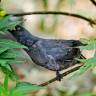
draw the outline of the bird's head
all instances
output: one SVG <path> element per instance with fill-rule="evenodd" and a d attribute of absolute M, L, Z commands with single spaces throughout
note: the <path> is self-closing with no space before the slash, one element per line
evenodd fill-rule
<path fill-rule="evenodd" d="M 15 36 L 19 36 L 23 31 L 24 33 L 24 28 L 22 26 L 18 25 L 16 25 L 15 28 L 11 29 L 8 29 L 8 33 L 9 31 L 13 36 L 17 37 Z"/>

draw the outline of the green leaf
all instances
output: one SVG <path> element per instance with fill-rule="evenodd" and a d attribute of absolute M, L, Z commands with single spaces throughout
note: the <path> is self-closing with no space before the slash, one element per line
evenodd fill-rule
<path fill-rule="evenodd" d="M 1 65 L 0 67 L 2 71 L 4 74 L 9 76 L 10 78 L 11 79 L 17 81 L 18 79 L 18 77 L 14 71 L 14 69 L 12 68 L 10 64 L 6 64 L 5 66 L 3 65 L 4 66 Z"/>
<path fill-rule="evenodd" d="M 13 60 L 5 59 L 0 59 L 0 68 L 4 74 L 8 75 L 10 78 L 10 79 L 15 80 L 19 79 L 18 78 L 15 72 L 14 71 L 14 70 L 10 64 L 9 65 L 10 61 L 14 61 Z"/>
<path fill-rule="evenodd" d="M 82 50 L 85 50 L 83 49 L 87 50 L 96 49 L 96 39 L 89 39 L 91 40 L 86 39 L 82 39 L 81 42 L 88 45 L 84 46 L 80 46 L 79 48 Z"/>
<path fill-rule="evenodd" d="M 13 21 L 15 22 L 10 21 L 11 16 L 7 16 L 1 19 L 0 20 L 0 30 L 4 30 L 10 28 L 12 28 L 21 23 L 21 21 Z"/>
<path fill-rule="evenodd" d="M 0 30 L 7 27 L 8 25 L 10 16 L 7 16 L 1 19 L 0 20 Z"/>
<path fill-rule="evenodd" d="M 26 47 L 23 45 L 22 45 L 19 43 L 11 40 L 1 39 L 0 42 L 0 46 L 3 47 L 10 48 L 8 49 L 15 48 L 26 48 L 27 49 L 27 47 Z"/>
<path fill-rule="evenodd" d="M 5 59 L 13 59 L 14 60 L 16 58 L 21 56 L 21 53 L 19 51 L 13 50 L 7 50 L 7 51 L 0 55 L 0 58 Z"/>
<path fill-rule="evenodd" d="M 37 85 L 36 85 L 26 82 L 20 82 L 18 83 L 17 83 L 16 87 L 12 89 L 11 94 L 13 96 L 13 94 L 17 94 L 15 93 L 22 94 L 26 94 L 33 91 L 39 90 L 43 88 L 45 88 Z"/>
<path fill-rule="evenodd" d="M 4 85 L 0 84 L 0 96 L 1 96 L 1 94 L 3 91 L 3 86 Z"/>
<path fill-rule="evenodd" d="M 8 91 L 8 76 L 6 75 L 4 82 L 4 88 L 7 93 Z"/>
<path fill-rule="evenodd" d="M 2 59 L 0 59 L 0 65 L 4 65 L 8 62 L 6 60 Z"/>
<path fill-rule="evenodd" d="M 88 71 L 86 70 L 94 69 L 92 68 L 96 67 L 96 56 L 94 54 L 94 57 L 87 59 L 82 60 L 84 59 L 79 60 L 81 59 L 77 59 L 82 62 L 84 65 L 81 67 L 80 68 L 77 72 L 75 72 L 71 78 L 74 78 L 72 79 L 76 78 L 81 75 L 85 73 L 86 72 Z"/>
<path fill-rule="evenodd" d="M 0 48 L 0 54 L 8 50 L 8 48 Z"/>
<path fill-rule="evenodd" d="M 15 26 L 20 24 L 22 22 L 20 21 L 16 21 L 12 22 L 9 22 L 9 25 L 5 27 L 8 29 L 8 28 L 13 29 L 15 28 Z"/>
<path fill-rule="evenodd" d="M 3 67 L 10 71 L 12 71 L 8 63 L 8 60 L 4 59 L 0 59 L 0 67 Z"/>

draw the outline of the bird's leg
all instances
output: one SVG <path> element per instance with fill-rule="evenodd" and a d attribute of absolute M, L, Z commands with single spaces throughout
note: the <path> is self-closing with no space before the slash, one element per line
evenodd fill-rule
<path fill-rule="evenodd" d="M 59 67 L 54 58 L 55 57 L 50 56 L 52 55 L 47 55 L 47 57 L 49 61 L 48 67 L 50 64 L 50 67 L 56 70 L 56 79 L 59 81 L 61 81 L 62 78 L 61 75 L 58 70 L 59 68 Z"/>
<path fill-rule="evenodd" d="M 61 81 L 62 77 L 58 70 L 56 72 L 56 77 L 58 81 Z"/>

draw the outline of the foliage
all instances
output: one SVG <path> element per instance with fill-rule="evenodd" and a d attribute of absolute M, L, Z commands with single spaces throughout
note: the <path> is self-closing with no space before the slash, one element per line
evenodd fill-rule
<path fill-rule="evenodd" d="M 9 28 L 14 28 L 17 24 L 22 23 L 20 21 L 16 21 L 14 22 L 13 20 L 13 22 L 9 19 L 11 19 L 11 16 L 6 16 L 3 18 L 4 17 L 0 18 L 0 31 L 3 31 Z"/>
<path fill-rule="evenodd" d="M 24 82 L 20 82 L 16 83 L 16 86 L 10 89 L 9 90 L 8 83 L 8 76 L 6 75 L 5 79 L 3 84 L 0 84 L 0 96 L 26 96 L 26 94 L 30 93 L 30 92 L 42 89 L 42 87 L 35 85 L 34 85 L 30 83 Z"/>
<path fill-rule="evenodd" d="M 96 67 L 96 51 L 95 51 L 94 56 L 88 59 L 75 59 L 81 62 L 82 64 L 83 62 L 83 65 L 78 71 L 73 74 L 72 78 L 76 78 L 81 75 L 85 73 L 86 72 L 88 71 L 86 70 L 94 69 L 92 68 Z M 86 46 L 81 46 L 79 47 L 81 50 L 96 50 L 96 39 L 81 39 L 82 43 L 87 44 Z"/>
<path fill-rule="evenodd" d="M 35 85 L 25 82 L 22 82 L 18 83 L 17 80 L 18 82 L 18 77 L 15 72 L 13 68 L 12 69 L 12 64 L 14 64 L 15 62 L 15 64 L 19 62 L 19 64 L 23 61 L 17 61 L 17 58 L 21 56 L 19 50 L 17 50 L 15 49 L 23 48 L 27 49 L 27 47 L 23 45 L 22 45 L 17 42 L 11 40 L 5 39 L 0 39 L 0 69 L 5 75 L 5 79 L 3 84 L 0 84 L 0 96 L 26 96 L 27 93 L 37 90 L 41 89 L 42 87 Z M 14 28 L 16 25 L 20 23 L 19 21 L 13 22 L 10 21 L 10 16 L 7 16 L 0 18 L 0 33 L 1 35 L 5 35 L 7 33 L 3 33 L 6 32 L 8 28 Z M 14 88 L 10 89 L 8 87 L 8 78 L 9 78 L 16 81 L 16 86 Z"/>
<path fill-rule="evenodd" d="M 81 39 L 81 42 L 88 45 L 84 46 L 80 46 L 79 48 L 82 50 L 89 50 L 96 49 L 96 39 Z"/>
<path fill-rule="evenodd" d="M 11 64 L 12 61 L 13 63 L 18 56 L 17 52 L 11 50 L 13 49 L 16 48 L 14 49 L 21 48 L 28 48 L 26 47 L 25 46 L 18 43 L 14 41 L 5 39 L 0 39 L 0 69 L 6 74 L 11 74 L 7 76 L 13 77 L 12 76 L 12 74 L 14 78 L 14 74 L 12 73 L 14 73 L 13 69 L 10 64 Z M 5 29 L 6 30 L 11 27 L 11 28 L 15 26 L 17 23 L 18 22 L 9 22 L 10 16 L 6 16 L 8 17 L 4 17 L 0 18 L 0 30 L 2 33 Z"/>

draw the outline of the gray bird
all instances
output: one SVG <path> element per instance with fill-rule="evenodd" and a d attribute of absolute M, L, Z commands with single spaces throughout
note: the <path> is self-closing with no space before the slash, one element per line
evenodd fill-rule
<path fill-rule="evenodd" d="M 34 63 L 41 66 L 53 71 L 56 71 L 57 79 L 58 80 L 60 81 L 61 79 L 61 75 L 60 77 L 59 71 L 61 71 L 61 70 L 69 68 L 71 66 L 72 66 L 78 62 L 75 58 L 81 58 L 81 53 L 79 48 L 77 47 L 80 46 L 85 45 L 83 44 L 78 40 L 61 40 L 49 39 L 45 39 L 34 36 L 23 27 L 18 25 L 17 25 L 14 30 L 9 29 L 8 31 L 12 33 L 11 34 L 15 37 L 17 41 L 24 45 L 28 47 L 28 50 L 24 49 L 28 54 L 31 58 Z"/>

